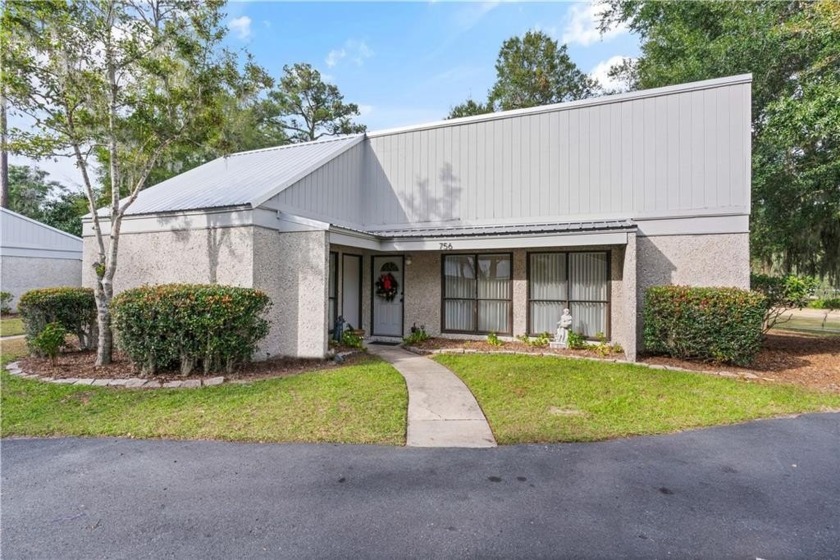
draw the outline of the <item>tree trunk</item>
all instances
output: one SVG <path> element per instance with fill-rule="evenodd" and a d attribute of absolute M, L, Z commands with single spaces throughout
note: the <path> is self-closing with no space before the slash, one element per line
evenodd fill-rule
<path fill-rule="evenodd" d="M 98 279 L 95 291 L 95 299 L 97 307 L 98 338 L 97 355 L 95 364 L 97 367 L 110 364 L 112 360 L 112 356 L 113 338 L 111 326 L 112 319 L 109 304 L 110 306 L 111 297 L 101 279 Z"/>
<path fill-rule="evenodd" d="M 9 192 L 8 169 L 7 132 L 7 102 L 4 93 L 0 91 L 0 207 L 5 208 L 9 208 Z"/>

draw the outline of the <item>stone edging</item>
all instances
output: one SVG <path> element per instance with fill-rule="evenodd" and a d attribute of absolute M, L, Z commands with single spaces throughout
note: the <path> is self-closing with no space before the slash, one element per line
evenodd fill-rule
<path fill-rule="evenodd" d="M 640 362 L 632 362 L 622 359 L 597 358 L 588 356 L 571 356 L 552 353 L 525 352 L 519 351 L 482 351 L 464 348 L 445 348 L 430 350 L 426 350 L 410 346 L 402 346 L 408 351 L 419 355 L 438 354 L 496 354 L 519 355 L 536 356 L 575 360 L 585 360 L 599 362 L 618 363 L 645 367 L 650 369 L 675 371 L 718 376 L 722 377 L 755 380 L 774 381 L 773 379 L 761 377 L 749 372 L 743 372 L 739 373 L 724 371 L 698 370 Z"/>
<path fill-rule="evenodd" d="M 10 374 L 27 379 L 58 384 L 75 385 L 100 386 L 152 389 L 161 388 L 196 388 L 220 385 L 225 382 L 225 378 L 221 376 L 203 379 L 189 379 L 182 381 L 176 381 L 164 382 L 141 378 L 103 379 L 77 378 L 54 378 L 26 373 L 20 369 L 18 362 L 13 362 L 5 366 Z"/>

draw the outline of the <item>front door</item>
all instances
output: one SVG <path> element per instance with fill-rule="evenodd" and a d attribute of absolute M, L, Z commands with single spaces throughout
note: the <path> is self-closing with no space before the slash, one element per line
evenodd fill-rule
<path fill-rule="evenodd" d="M 402 256 L 395 256 L 387 257 L 377 256 L 372 259 L 373 267 L 373 302 L 372 306 L 373 314 L 373 336 L 384 336 L 403 337 L 403 274 L 404 264 Z"/>

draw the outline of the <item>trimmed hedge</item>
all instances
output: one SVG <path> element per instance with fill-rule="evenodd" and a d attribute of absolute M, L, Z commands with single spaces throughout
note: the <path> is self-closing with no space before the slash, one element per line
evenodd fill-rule
<path fill-rule="evenodd" d="M 682 286 L 655 286 L 646 291 L 644 314 L 644 343 L 646 350 L 656 353 L 663 353 L 676 358 L 693 358 L 721 363 L 726 362 L 744 366 L 752 363 L 759 351 L 763 340 L 762 325 L 766 308 L 766 298 L 762 294 L 733 288 L 698 288 Z"/>
<path fill-rule="evenodd" d="M 69 333 L 73 334 L 77 337 L 80 349 L 90 349 L 96 347 L 97 337 L 97 312 L 93 289 L 74 287 L 57 287 L 31 290 L 22 295 L 18 303 L 18 310 L 22 318 L 30 350 L 35 348 L 30 344 L 44 329 L 49 323 L 58 323 Z"/>
<path fill-rule="evenodd" d="M 271 305 L 269 297 L 262 292 L 254 289 L 215 285 L 168 284 L 156 286 L 146 286 L 124 291 L 113 299 L 111 305 L 118 345 L 144 374 L 152 374 L 158 371 L 178 367 L 183 374 L 188 374 L 200 365 L 205 373 L 223 369 L 229 372 L 237 365 L 249 361 L 259 341 L 267 335 L 270 324 L 262 316 Z"/>

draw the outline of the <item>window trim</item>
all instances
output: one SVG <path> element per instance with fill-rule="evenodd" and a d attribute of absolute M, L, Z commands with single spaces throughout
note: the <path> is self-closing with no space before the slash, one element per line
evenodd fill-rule
<path fill-rule="evenodd" d="M 442 253 L 441 264 L 441 287 L 440 298 L 441 302 L 440 317 L 441 333 L 446 334 L 486 335 L 494 332 L 499 335 L 513 336 L 513 305 L 514 261 L 513 252 L 498 251 L 500 252 L 467 253 L 452 253 L 448 252 Z M 477 271 L 479 257 L 494 256 L 507 256 L 510 264 L 510 275 L 507 299 L 478 298 L 478 278 L 476 278 L 475 298 L 446 298 L 446 292 L 445 273 L 446 257 L 471 257 L 475 259 L 475 265 Z M 510 331 L 484 331 L 478 330 L 478 304 L 481 301 L 507 302 L 508 323 L 510 327 Z M 476 330 L 454 330 L 446 329 L 446 320 L 445 309 L 447 300 L 469 301 L 473 302 L 473 318 Z"/>
<path fill-rule="evenodd" d="M 611 322 L 612 310 L 612 249 L 596 250 L 543 250 L 526 252 L 526 332 L 528 336 L 536 336 L 540 333 L 531 332 L 532 327 L 531 318 L 531 307 L 533 302 L 563 302 L 565 307 L 570 309 L 570 303 L 597 303 L 606 304 L 606 330 L 605 335 L 608 340 L 612 340 L 612 326 Z M 583 300 L 571 299 L 572 291 L 570 280 L 569 255 L 576 253 L 601 253 L 606 255 L 606 275 L 607 287 L 605 300 Z M 567 300 L 555 300 L 531 299 L 531 256 L 541 254 L 564 254 L 567 288 Z M 586 340 L 597 340 L 593 337 L 587 337 Z"/>
<path fill-rule="evenodd" d="M 331 324 L 328 317 L 327 324 L 327 330 L 328 334 L 332 334 L 335 325 L 335 321 L 340 316 L 338 302 L 338 294 L 340 278 L 340 272 L 338 266 L 338 257 L 339 253 L 335 251 L 329 251 L 328 276 L 327 282 L 328 286 L 328 316 L 330 303 L 334 304 L 335 317 Z M 329 289 L 329 278 L 331 270 L 335 270 L 335 281 L 332 292 Z M 333 268 L 333 263 L 336 266 Z"/>

